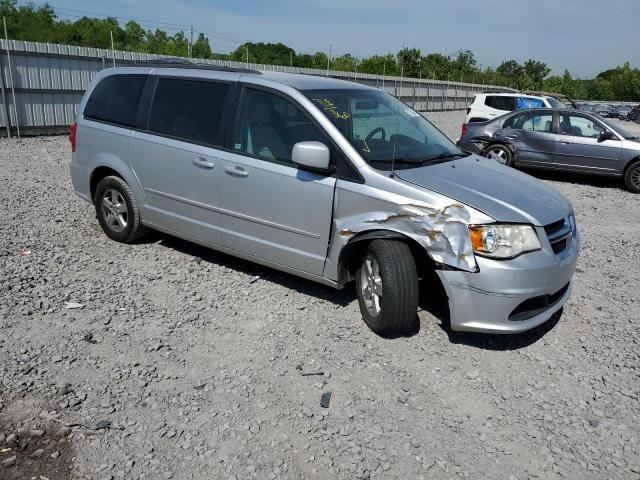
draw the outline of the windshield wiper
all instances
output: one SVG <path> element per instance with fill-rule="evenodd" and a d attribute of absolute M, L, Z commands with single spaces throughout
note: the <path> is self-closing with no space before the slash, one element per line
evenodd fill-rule
<path fill-rule="evenodd" d="M 381 159 L 372 159 L 368 160 L 368 163 L 395 163 L 402 164 L 423 165 L 426 163 L 439 163 L 439 161 L 445 161 L 451 159 L 457 158 L 461 158 L 467 156 L 466 154 L 442 153 L 435 156 L 423 158 L 415 158 L 401 157 L 393 159 L 389 158 Z"/>
<path fill-rule="evenodd" d="M 368 160 L 368 163 L 393 163 L 408 164 L 419 165 L 423 164 L 423 160 L 419 159 L 403 158 L 397 158 L 393 159 L 389 158 L 388 159 L 372 159 Z"/>
<path fill-rule="evenodd" d="M 459 153 L 453 153 L 445 152 L 447 153 L 442 153 L 434 156 L 425 158 L 422 163 L 430 162 L 428 163 L 439 163 L 439 161 L 443 161 L 450 160 L 456 158 L 462 158 L 468 155 Z"/>

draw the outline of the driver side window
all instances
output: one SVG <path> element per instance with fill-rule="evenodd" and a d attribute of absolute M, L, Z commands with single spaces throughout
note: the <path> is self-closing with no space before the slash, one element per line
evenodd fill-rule
<path fill-rule="evenodd" d="M 597 138 L 605 129 L 590 119 L 582 116 L 566 115 L 562 115 L 560 122 L 560 133 L 563 135 L 576 136 L 590 138 Z"/>
<path fill-rule="evenodd" d="M 322 133 L 297 106 L 284 98 L 269 92 L 258 90 L 246 89 L 234 135 L 234 149 L 252 155 L 268 160 L 275 160 L 293 164 L 291 157 L 294 144 L 303 141 L 318 141 L 328 145 L 327 141 Z"/>

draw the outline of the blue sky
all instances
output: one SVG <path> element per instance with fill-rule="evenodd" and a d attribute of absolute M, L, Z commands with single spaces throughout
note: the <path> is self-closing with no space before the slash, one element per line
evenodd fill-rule
<path fill-rule="evenodd" d="M 627 61 L 640 68 L 640 0 L 539 0 L 531 2 L 512 0 L 371 0 L 364 1 L 332 0 L 105 0 L 100 2 L 81 0 L 52 0 L 51 4 L 63 18 L 74 19 L 64 15 L 82 15 L 79 11 L 111 15 L 126 19 L 136 19 L 151 26 L 162 23 L 168 28 L 179 28 L 178 24 L 193 25 L 195 30 L 206 31 L 209 35 L 214 51 L 229 53 L 244 41 L 282 42 L 300 52 L 327 51 L 332 43 L 334 56 L 347 53 L 358 56 L 368 56 L 375 53 L 397 52 L 404 45 L 420 49 L 423 54 L 434 52 L 450 54 L 460 49 L 471 49 L 482 66 L 497 66 L 502 60 L 513 59 L 521 61 L 532 58 L 547 62 L 555 73 L 562 73 L 566 67 L 576 76 L 589 77 Z"/>

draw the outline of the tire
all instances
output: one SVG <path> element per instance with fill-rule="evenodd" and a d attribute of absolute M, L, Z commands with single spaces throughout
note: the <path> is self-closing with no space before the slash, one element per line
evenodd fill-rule
<path fill-rule="evenodd" d="M 510 149 L 504 145 L 500 144 L 488 145 L 483 151 L 482 155 L 487 158 L 492 158 L 501 163 L 507 166 L 513 166 L 513 155 Z"/>
<path fill-rule="evenodd" d="M 624 180 L 625 186 L 627 190 L 633 193 L 640 194 L 640 160 L 637 160 L 627 167 L 625 171 Z"/>
<path fill-rule="evenodd" d="M 104 178 L 98 183 L 94 199 L 94 204 L 98 220 L 105 234 L 113 240 L 124 243 L 132 243 L 144 236 L 149 231 L 141 222 L 139 209 L 134 194 L 126 182 L 117 176 L 109 176 Z"/>
<path fill-rule="evenodd" d="M 367 251 L 356 273 L 356 286 L 359 305 L 364 320 L 368 327 L 379 335 L 402 334 L 408 331 L 416 319 L 419 296 L 418 277 L 414 258 L 407 244 L 399 241 L 381 240 L 373 240 L 368 246 Z M 379 285 L 381 292 L 372 291 L 367 287 L 373 284 Z"/>

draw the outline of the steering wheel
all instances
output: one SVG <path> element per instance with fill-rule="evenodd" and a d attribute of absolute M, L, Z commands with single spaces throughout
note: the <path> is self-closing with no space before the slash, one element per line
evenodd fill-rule
<path fill-rule="evenodd" d="M 386 137 L 386 132 L 384 128 L 382 127 L 378 127 L 373 130 L 367 135 L 366 140 L 368 140 L 372 139 L 372 137 L 378 133 L 381 133 L 382 135 L 381 139 L 384 140 Z"/>

